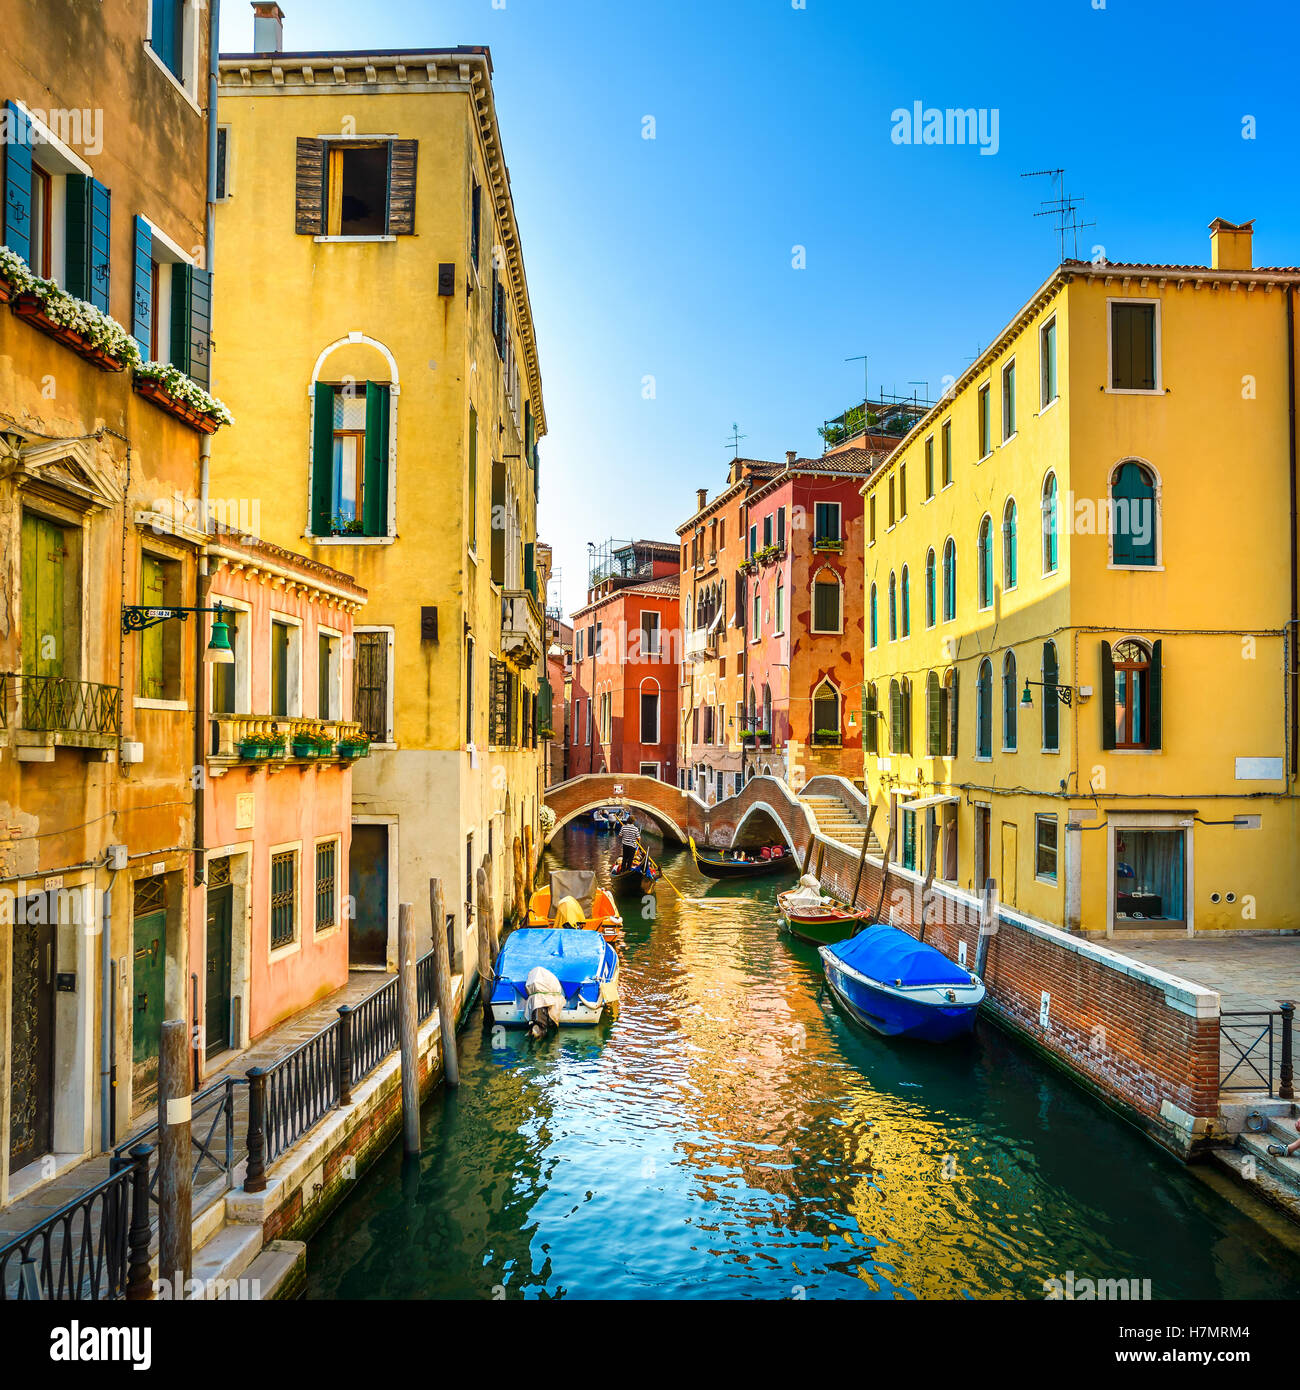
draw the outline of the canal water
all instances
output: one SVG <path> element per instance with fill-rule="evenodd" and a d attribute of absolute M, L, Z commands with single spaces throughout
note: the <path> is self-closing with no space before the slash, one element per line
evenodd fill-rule
<path fill-rule="evenodd" d="M 941 1048 L 881 1040 L 840 1015 L 823 983 L 817 953 L 779 930 L 773 897 L 788 879 L 760 879 L 739 887 L 702 878 L 686 853 L 665 851 L 664 869 L 685 900 L 662 884 L 646 917 L 636 902 L 624 905 L 620 1017 L 596 1030 L 569 1030 L 542 1042 L 484 1033 L 477 1012 L 460 1038 L 461 1088 L 436 1092 L 423 1111 L 423 1154 L 409 1162 L 394 1144 L 309 1244 L 308 1298 L 1043 1298 L 1045 1280 L 1147 1279 L 1154 1299 L 1294 1297 L 1300 1285 L 1300 1259 L 1178 1163 L 986 1022 L 968 1044 Z M 556 838 L 550 862 L 605 870 L 613 840 L 573 825 Z"/>

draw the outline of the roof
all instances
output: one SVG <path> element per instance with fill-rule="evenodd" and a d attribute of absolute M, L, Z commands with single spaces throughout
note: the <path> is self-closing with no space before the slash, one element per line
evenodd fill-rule
<path fill-rule="evenodd" d="M 865 482 L 890 456 L 892 449 L 869 450 L 858 448 L 846 449 L 839 453 L 811 458 L 798 458 L 786 465 L 781 465 L 779 472 L 759 483 L 752 489 L 751 498 L 756 499 L 797 476 L 811 474 L 860 478 Z"/>
<path fill-rule="evenodd" d="M 619 587 L 574 611 L 571 617 L 575 620 L 584 615 L 593 612 L 614 601 L 631 596 L 677 600 L 680 594 L 679 576 L 674 574 Z"/>
<path fill-rule="evenodd" d="M 765 460 L 738 457 L 732 460 L 732 468 L 742 464 L 749 470 L 736 481 L 728 484 L 726 488 L 699 508 L 684 522 L 676 528 L 677 534 L 681 535 L 692 528 L 696 523 L 741 492 L 754 487 L 756 478 L 765 478 L 783 470 L 786 464 Z"/>

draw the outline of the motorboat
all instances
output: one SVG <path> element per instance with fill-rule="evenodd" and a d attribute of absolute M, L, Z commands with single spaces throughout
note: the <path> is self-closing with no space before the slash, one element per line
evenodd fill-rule
<path fill-rule="evenodd" d="M 553 1026 L 593 1026 L 618 1005 L 619 959 L 614 949 L 598 932 L 559 927 L 520 927 L 508 936 L 496 959 L 490 1005 L 493 1021 L 507 1027 L 526 1027 L 542 1032 Z"/>
<path fill-rule="evenodd" d="M 883 923 L 870 926 L 849 939 L 820 947 L 826 979 L 835 998 L 855 1021 L 884 1035 L 945 1042 L 970 1032 L 986 990 L 980 978 L 951 961 L 942 952 L 897 927 Z"/>
<path fill-rule="evenodd" d="M 527 927 L 581 927 L 601 931 L 612 930 L 622 925 L 622 918 L 609 892 L 597 886 L 595 871 L 575 869 L 553 870 L 548 884 L 530 895 L 526 920 Z"/>

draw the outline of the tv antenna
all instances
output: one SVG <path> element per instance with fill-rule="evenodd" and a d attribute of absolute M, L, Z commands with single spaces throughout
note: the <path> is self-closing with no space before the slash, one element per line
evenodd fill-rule
<path fill-rule="evenodd" d="M 1064 168 L 1022 172 L 1021 177 L 1049 177 L 1056 196 L 1041 201 L 1041 210 L 1033 215 L 1037 217 L 1051 216 L 1057 219 L 1054 225 L 1059 237 L 1060 259 L 1064 262 L 1067 231 L 1072 234 L 1074 258 L 1078 259 L 1078 234 L 1083 228 L 1096 226 L 1095 222 L 1079 221 L 1078 212 L 1084 201 L 1084 197 L 1075 197 L 1067 193 L 1064 184 Z"/>
<path fill-rule="evenodd" d="M 738 422 L 733 422 L 732 432 L 732 437 L 726 442 L 733 447 L 735 459 L 739 457 L 739 441 L 748 437 L 738 431 Z"/>

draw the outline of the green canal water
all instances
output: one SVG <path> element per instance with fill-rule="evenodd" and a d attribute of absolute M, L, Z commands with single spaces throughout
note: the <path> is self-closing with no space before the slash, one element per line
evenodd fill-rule
<path fill-rule="evenodd" d="M 986 1022 L 968 1044 L 943 1048 L 886 1041 L 861 1031 L 838 1012 L 824 985 L 816 952 L 779 931 L 773 896 L 786 879 L 720 885 L 698 875 L 688 855 L 666 853 L 664 869 L 690 903 L 660 886 L 651 921 L 624 904 L 620 1018 L 595 1030 L 569 1030 L 541 1043 L 483 1032 L 477 1011 L 460 1039 L 461 1088 L 435 1093 L 423 1111 L 423 1153 L 408 1161 L 394 1144 L 309 1244 L 308 1298 L 1043 1298 L 1045 1279 L 1149 1279 L 1154 1299 L 1294 1297 L 1300 1285 L 1300 1258 L 1171 1158 Z M 604 868 L 613 841 L 573 826 L 556 839 L 554 863 Z"/>

